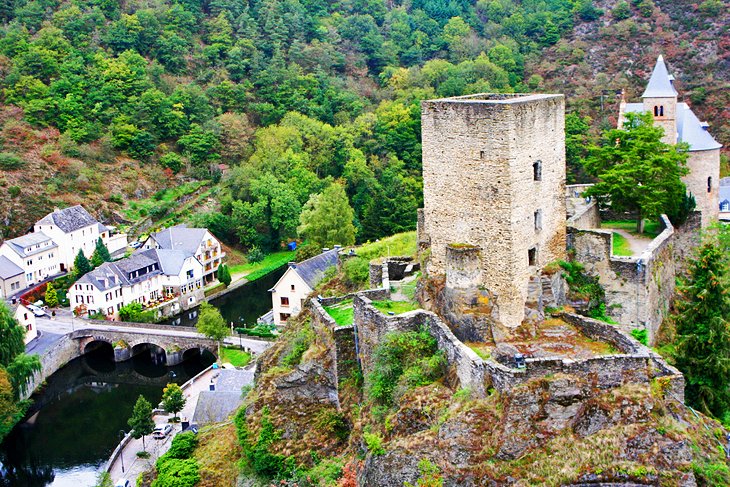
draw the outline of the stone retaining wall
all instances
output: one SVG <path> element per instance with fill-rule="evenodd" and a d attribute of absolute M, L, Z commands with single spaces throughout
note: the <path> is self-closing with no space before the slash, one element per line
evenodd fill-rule
<path fill-rule="evenodd" d="M 23 395 L 22 399 L 28 399 L 37 388 L 51 375 L 59 369 L 80 355 L 78 344 L 68 334 L 63 336 L 52 346 L 40 355 L 41 370 L 33 375 L 28 385 L 26 394 Z"/>
<path fill-rule="evenodd" d="M 668 311 L 674 292 L 677 267 L 674 249 L 677 234 L 666 216 L 662 215 L 661 221 L 664 229 L 639 256 L 625 257 L 612 255 L 613 233 L 609 230 L 568 228 L 568 246 L 575 251 L 575 259 L 584 265 L 588 273 L 599 277 L 599 282 L 606 292 L 607 314 L 617 320 L 627 333 L 634 328 L 646 329 L 651 343 L 653 343 L 657 332 Z"/>
<path fill-rule="evenodd" d="M 372 289 L 382 288 L 389 289 L 390 285 L 390 281 L 399 281 L 419 270 L 420 270 L 420 263 L 413 262 L 413 258 L 409 256 L 395 256 L 382 261 L 378 260 L 374 261 L 369 264 L 369 282 Z M 413 267 L 410 272 L 405 272 L 409 265 Z"/>
<path fill-rule="evenodd" d="M 568 219 L 566 223 L 568 227 L 572 227 L 578 229 L 583 229 L 600 228 L 601 222 L 600 214 L 598 210 L 598 206 L 595 201 L 591 201 L 588 205 L 579 207 L 574 215 Z"/>
<path fill-rule="evenodd" d="M 647 383 L 655 377 L 666 377 L 671 391 L 683 400 L 684 379 L 679 373 L 646 347 L 609 324 L 574 314 L 564 314 L 564 319 L 584 332 L 588 337 L 605 341 L 613 345 L 622 353 L 606 356 L 600 356 L 578 361 L 561 358 L 528 358 L 524 369 L 511 368 L 491 360 L 484 360 L 457 338 L 451 331 L 434 313 L 418 310 L 395 316 L 387 316 L 375 308 L 367 296 L 359 294 L 354 297 L 354 322 L 359 343 L 359 354 L 364 375 L 372 370 L 372 356 L 376 347 L 387 333 L 395 331 L 413 331 L 424 325 L 437 340 L 439 350 L 443 351 L 459 382 L 460 387 L 468 388 L 478 397 L 485 397 L 490 387 L 504 393 L 531 379 L 558 373 L 572 374 L 591 378 L 596 387 L 607 389 L 630 383 Z"/>

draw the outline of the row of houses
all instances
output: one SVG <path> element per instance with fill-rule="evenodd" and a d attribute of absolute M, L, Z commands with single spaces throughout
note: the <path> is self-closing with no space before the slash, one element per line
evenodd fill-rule
<path fill-rule="evenodd" d="M 153 310 L 160 316 L 167 316 L 198 305 L 204 297 L 204 286 L 215 279 L 217 269 L 225 256 L 220 243 L 208 230 L 179 225 L 151 235 L 134 254 L 118 261 L 105 263 L 83 276 L 70 287 L 68 294 L 71 307 L 79 313 L 91 314 L 100 312 L 110 319 L 118 319 L 121 307 L 133 303 L 140 303 L 144 309 Z"/>
<path fill-rule="evenodd" d="M 82 206 L 78 205 L 67 208 L 55 210 L 36 222 L 31 233 L 13 239 L 5 240 L 0 247 L 0 298 L 5 298 L 17 294 L 25 289 L 54 276 L 62 274 L 72 269 L 75 258 L 80 250 L 90 259 L 100 237 L 111 253 L 127 248 L 127 236 L 123 234 L 112 234 L 112 229 L 104 225 L 92 216 Z"/>

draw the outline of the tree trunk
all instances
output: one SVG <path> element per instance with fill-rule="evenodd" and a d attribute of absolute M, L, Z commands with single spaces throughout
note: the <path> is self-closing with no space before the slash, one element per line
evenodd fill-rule
<path fill-rule="evenodd" d="M 143 451 L 146 451 L 145 439 L 145 435 L 142 435 L 143 445 Z"/>
<path fill-rule="evenodd" d="M 643 234 L 644 232 L 644 225 L 645 221 L 643 217 L 640 214 L 637 220 L 637 231 L 639 234 Z"/>

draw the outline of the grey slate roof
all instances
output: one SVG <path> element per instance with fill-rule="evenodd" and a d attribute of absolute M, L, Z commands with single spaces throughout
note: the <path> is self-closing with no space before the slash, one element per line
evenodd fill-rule
<path fill-rule="evenodd" d="M 156 249 L 157 258 L 163 272 L 168 275 L 179 275 L 186 258 L 190 257 L 190 254 L 180 250 L 176 250 Z"/>
<path fill-rule="evenodd" d="M 678 141 L 683 142 L 687 142 L 690 146 L 690 151 L 696 151 L 717 149 L 723 146 L 716 141 L 708 131 L 707 126 L 702 124 L 686 103 L 677 103 L 677 111 L 676 116 L 678 136 Z M 625 113 L 639 113 L 645 111 L 643 103 L 627 103 L 625 106 Z"/>
<path fill-rule="evenodd" d="M 201 391 L 198 396 L 194 414 L 192 421 L 199 425 L 224 421 L 242 404 L 241 393 L 240 388 L 238 392 Z"/>
<path fill-rule="evenodd" d="M 719 188 L 719 201 L 721 205 L 724 201 L 728 201 L 730 204 L 730 185 L 721 185 Z"/>
<path fill-rule="evenodd" d="M 64 232 L 68 233 L 91 225 L 98 224 L 98 221 L 93 217 L 80 205 L 76 205 L 71 207 L 55 211 L 47 215 L 36 223 L 38 225 L 55 225 Z"/>
<path fill-rule="evenodd" d="M 57 244 L 49 237 L 42 232 L 34 232 L 16 238 L 4 241 L 13 250 L 20 256 L 24 258 L 57 247 Z M 51 241 L 51 245 L 46 246 L 42 246 L 38 249 L 35 248 L 36 245 L 46 243 L 44 242 Z M 26 251 L 27 247 L 32 249 L 30 251 Z"/>
<path fill-rule="evenodd" d="M 81 284 L 86 283 L 94 285 L 97 289 L 104 291 L 120 285 L 130 285 L 146 279 L 152 276 L 161 274 L 160 264 L 156 250 L 152 249 L 136 253 L 127 258 L 114 262 L 109 262 L 105 263 L 81 277 L 77 282 Z M 130 274 L 138 270 L 142 270 L 155 265 L 156 269 L 145 273 L 139 276 L 130 278 Z"/>
<path fill-rule="evenodd" d="M 661 54 L 658 58 L 649 81 L 641 98 L 654 97 L 674 97 L 678 95 L 672 84 L 673 79 L 669 74 Z"/>
<path fill-rule="evenodd" d="M 294 265 L 293 270 L 306 282 L 309 287 L 313 289 L 323 277 L 326 271 L 337 263 L 338 255 L 340 249 L 335 248 L 329 251 L 323 252 L 316 256 Z"/>
<path fill-rule="evenodd" d="M 182 250 L 192 255 L 196 252 L 205 235 L 207 230 L 203 228 L 189 228 L 184 225 L 178 225 L 166 229 L 158 233 L 152 234 L 152 237 L 162 249 L 175 250 Z"/>
<path fill-rule="evenodd" d="M 7 279 L 19 275 L 23 275 L 24 271 L 9 259 L 4 256 L 0 256 L 0 279 Z"/>

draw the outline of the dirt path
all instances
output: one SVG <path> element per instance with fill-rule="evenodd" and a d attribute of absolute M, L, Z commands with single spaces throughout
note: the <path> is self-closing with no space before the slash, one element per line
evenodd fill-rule
<path fill-rule="evenodd" d="M 648 237 L 639 237 L 630 233 L 626 230 L 613 228 L 602 228 L 619 234 L 625 238 L 628 242 L 633 256 L 639 256 L 649 245 L 653 239 Z"/>

